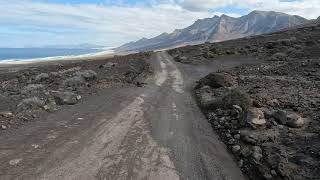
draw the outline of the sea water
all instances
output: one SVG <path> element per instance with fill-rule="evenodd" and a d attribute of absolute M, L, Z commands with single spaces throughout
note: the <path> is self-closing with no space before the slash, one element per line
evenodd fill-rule
<path fill-rule="evenodd" d="M 0 62 L 4 62 L 17 61 L 31 59 L 44 59 L 48 58 L 48 59 L 56 57 L 64 57 L 75 56 L 98 53 L 103 51 L 103 49 L 78 49 L 48 48 L 0 48 Z"/>

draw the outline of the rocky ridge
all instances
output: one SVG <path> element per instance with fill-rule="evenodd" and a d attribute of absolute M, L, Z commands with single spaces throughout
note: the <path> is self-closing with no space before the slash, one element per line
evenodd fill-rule
<path fill-rule="evenodd" d="M 171 33 L 163 33 L 156 37 L 150 39 L 144 38 L 136 42 L 132 42 L 121 46 L 115 50 L 121 52 L 132 51 L 144 51 L 170 48 L 185 45 L 192 45 L 207 42 L 216 42 L 256 35 L 274 32 L 283 29 L 306 23 L 308 20 L 298 16 L 294 16 L 282 13 L 270 11 L 253 11 L 247 15 L 237 18 L 231 17 L 226 15 L 216 16 L 199 20 L 190 26 L 184 29 L 178 29 Z"/>

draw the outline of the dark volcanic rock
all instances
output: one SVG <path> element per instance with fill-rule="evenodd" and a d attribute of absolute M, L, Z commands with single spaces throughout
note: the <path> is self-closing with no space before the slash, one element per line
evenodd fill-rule
<path fill-rule="evenodd" d="M 269 179 L 285 180 L 292 179 L 310 180 L 319 179 L 320 155 L 318 151 L 320 144 L 319 134 L 320 126 L 320 94 L 320 65 L 319 42 L 315 39 L 320 39 L 320 25 L 304 25 L 297 29 L 292 29 L 262 36 L 213 44 L 209 43 L 186 48 L 179 48 L 180 55 L 192 59 L 197 58 L 199 53 L 204 60 L 199 60 L 206 64 L 210 62 L 215 63 L 215 59 L 202 55 L 214 48 L 217 52 L 236 51 L 242 56 L 255 57 L 266 61 L 255 64 L 248 64 L 240 66 L 228 71 L 234 81 L 230 87 L 223 87 L 217 88 L 204 81 L 195 88 L 197 100 L 199 104 L 215 131 L 219 134 L 222 141 L 228 146 L 239 166 L 252 180 Z M 219 102 L 212 106 L 201 106 L 200 100 L 207 102 Z M 232 95 L 228 94 L 232 89 L 239 89 L 247 95 L 237 92 Z M 219 53 L 220 58 L 226 59 L 235 57 Z M 200 88 L 204 84 L 204 90 Z M 170 52 L 174 54 L 174 50 Z"/>

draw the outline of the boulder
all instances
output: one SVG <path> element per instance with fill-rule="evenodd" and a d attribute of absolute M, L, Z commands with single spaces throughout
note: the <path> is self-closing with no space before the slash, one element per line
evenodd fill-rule
<path fill-rule="evenodd" d="M 228 87 L 232 86 L 233 84 L 233 78 L 230 74 L 224 73 L 210 73 L 210 74 L 203 78 L 199 80 L 197 87 L 199 88 L 205 85 L 209 86 L 213 88 Z"/>
<path fill-rule="evenodd" d="M 241 150 L 241 146 L 239 145 L 236 145 L 232 146 L 232 152 L 235 153 L 239 152 Z"/>
<path fill-rule="evenodd" d="M 78 103 L 78 102 L 81 98 L 81 96 L 71 92 L 66 92 L 52 91 L 52 94 L 55 99 L 56 103 L 56 104 L 61 105 L 74 105 L 74 104 Z"/>
<path fill-rule="evenodd" d="M 280 123 L 280 124 L 285 125 L 287 122 L 287 115 L 286 111 L 282 110 L 278 110 L 274 112 L 273 115 L 274 119 Z"/>
<path fill-rule="evenodd" d="M 76 78 L 77 77 L 81 77 L 85 79 L 87 81 L 91 81 L 97 78 L 97 73 L 95 71 L 91 70 L 87 70 L 85 71 L 80 71 L 75 73 Z"/>
<path fill-rule="evenodd" d="M 252 155 L 251 153 L 252 158 L 255 162 L 259 162 L 262 158 L 263 157 L 262 150 L 259 146 L 254 146 L 252 150 Z"/>
<path fill-rule="evenodd" d="M 243 110 L 240 106 L 236 105 L 232 105 L 231 116 L 236 118 L 240 118 L 243 114 Z"/>
<path fill-rule="evenodd" d="M 297 113 L 289 112 L 291 113 L 287 113 L 287 121 L 286 125 L 293 128 L 299 128 L 303 127 L 303 126 L 305 123 L 304 119 L 299 115 Z"/>
<path fill-rule="evenodd" d="M 255 129 L 260 128 L 261 128 L 265 127 L 266 121 L 264 117 L 264 114 L 262 110 L 257 108 L 249 108 L 247 112 L 246 122 L 253 128 Z"/>
<path fill-rule="evenodd" d="M 288 126 L 294 128 L 300 128 L 304 126 L 305 122 L 305 120 L 298 114 L 294 112 L 287 112 L 283 110 L 277 110 L 279 111 L 275 111 L 273 115 L 274 119 L 278 121 L 280 124 Z"/>
<path fill-rule="evenodd" d="M 244 130 L 245 131 L 241 131 L 240 134 L 241 139 L 246 143 L 254 145 L 258 143 L 259 142 L 259 138 L 257 134 L 250 131 Z"/>
<path fill-rule="evenodd" d="M 33 98 L 29 98 L 22 100 L 22 102 L 17 105 L 17 110 L 20 111 L 32 109 L 37 108 L 41 108 L 45 105 L 45 101 L 42 100 L 37 97 L 31 97 Z"/>
<path fill-rule="evenodd" d="M 267 120 L 268 119 L 273 117 L 273 109 L 266 108 L 262 108 L 263 114 L 264 112 L 264 116 Z"/>

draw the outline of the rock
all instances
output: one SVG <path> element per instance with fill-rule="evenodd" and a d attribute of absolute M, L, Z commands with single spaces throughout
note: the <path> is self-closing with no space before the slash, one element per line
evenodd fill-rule
<path fill-rule="evenodd" d="M 243 156 L 245 158 L 249 158 L 252 153 L 252 152 L 248 147 L 244 147 L 243 149 L 242 147 L 240 154 L 241 152 L 241 156 Z"/>
<path fill-rule="evenodd" d="M 240 106 L 236 105 L 232 105 L 233 109 L 237 110 L 240 114 L 243 110 Z"/>
<path fill-rule="evenodd" d="M 17 105 L 17 110 L 20 111 L 36 108 L 40 108 L 44 106 L 45 105 L 45 101 L 42 100 L 37 97 L 31 97 L 33 98 L 29 98 L 22 100 L 22 102 Z"/>
<path fill-rule="evenodd" d="M 7 129 L 7 126 L 3 125 L 1 125 L 1 127 L 3 130 Z"/>
<path fill-rule="evenodd" d="M 231 108 L 235 105 L 236 105 L 240 106 L 243 110 L 247 110 L 251 105 L 252 103 L 251 99 L 248 94 L 238 89 L 231 89 L 222 99 L 222 104 L 224 108 Z"/>
<path fill-rule="evenodd" d="M 40 146 L 36 144 L 32 144 L 31 146 L 36 149 L 40 148 L 38 147 Z"/>
<path fill-rule="evenodd" d="M 246 122 L 253 128 L 255 129 L 260 128 L 261 128 L 265 127 L 266 121 L 264 117 L 264 115 L 263 111 L 257 108 L 249 108 L 247 112 Z"/>
<path fill-rule="evenodd" d="M 256 162 L 259 162 L 262 158 L 263 157 L 262 153 L 262 149 L 258 146 L 254 146 L 253 148 L 252 157 Z"/>
<path fill-rule="evenodd" d="M 38 75 L 35 77 L 35 80 L 39 82 L 46 81 L 49 79 L 49 74 L 47 73 L 42 73 Z"/>
<path fill-rule="evenodd" d="M 230 74 L 224 73 L 210 73 L 210 74 L 203 78 L 199 80 L 197 87 L 198 88 L 199 88 L 206 85 L 211 87 L 212 88 L 228 87 L 232 86 L 233 82 L 233 78 Z"/>
<path fill-rule="evenodd" d="M 54 96 L 55 100 L 58 105 L 73 105 L 77 103 L 78 103 L 78 102 L 81 98 L 81 96 L 71 92 L 66 92 L 52 91 L 52 95 Z"/>
<path fill-rule="evenodd" d="M 299 128 L 303 127 L 303 126 L 305 123 L 304 119 L 299 115 L 296 113 L 290 112 L 292 113 L 288 113 L 287 116 L 287 121 L 286 125 L 293 128 Z"/>
<path fill-rule="evenodd" d="M 240 106 L 236 105 L 232 105 L 232 108 L 231 113 L 230 111 L 232 117 L 239 119 L 243 114 L 243 110 Z"/>
<path fill-rule="evenodd" d="M 271 170 L 271 172 L 270 172 L 273 177 L 276 177 L 277 175 L 276 171 L 275 170 Z"/>
<path fill-rule="evenodd" d="M 0 116 L 5 117 L 9 117 L 13 116 L 13 113 L 10 111 L 1 111 L 0 114 Z"/>
<path fill-rule="evenodd" d="M 97 73 L 95 71 L 91 70 L 85 70 L 87 71 L 76 72 L 75 75 L 76 76 L 84 78 L 86 81 L 91 81 L 97 78 Z"/>
<path fill-rule="evenodd" d="M 46 111 L 51 112 L 53 112 L 57 110 L 57 107 L 55 101 L 51 102 L 50 102 L 43 107 Z"/>
<path fill-rule="evenodd" d="M 21 159 L 14 159 L 12 160 L 11 161 L 10 159 L 9 164 L 13 166 L 18 164 L 23 160 Z"/>
<path fill-rule="evenodd" d="M 244 163 L 242 159 L 240 159 L 237 164 L 238 164 L 238 165 L 240 168 L 244 166 L 243 165 Z"/>
<path fill-rule="evenodd" d="M 239 145 L 236 145 L 232 146 L 232 152 L 235 153 L 239 152 L 241 148 L 241 146 Z"/>
<path fill-rule="evenodd" d="M 234 138 L 237 140 L 238 140 L 242 137 L 241 136 L 240 134 L 236 134 L 235 136 L 234 134 Z"/>
<path fill-rule="evenodd" d="M 259 141 L 259 139 L 256 134 L 255 134 L 250 131 L 242 131 L 240 132 L 241 138 L 242 140 L 247 143 L 250 144 L 254 145 L 258 143 L 257 142 Z"/>
<path fill-rule="evenodd" d="M 273 110 L 271 109 L 266 108 L 262 108 L 263 114 L 264 112 L 264 117 L 267 119 L 269 119 L 273 117 Z"/>
<path fill-rule="evenodd" d="M 277 110 L 279 111 L 275 111 L 273 114 L 273 116 L 275 119 L 276 120 L 281 124 L 284 125 L 287 123 L 287 115 L 286 111 L 282 110 Z"/>
<path fill-rule="evenodd" d="M 229 139 L 227 143 L 229 145 L 233 145 L 237 142 L 233 139 Z"/>

